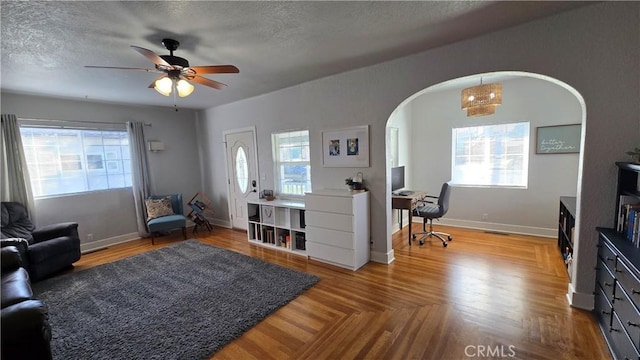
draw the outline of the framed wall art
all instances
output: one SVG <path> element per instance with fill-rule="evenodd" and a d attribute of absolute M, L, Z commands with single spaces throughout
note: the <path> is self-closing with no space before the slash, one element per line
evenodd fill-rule
<path fill-rule="evenodd" d="M 555 126 L 537 127 L 536 132 L 536 154 L 580 153 L 581 124 L 571 124 L 569 125 L 561 125 Z"/>
<path fill-rule="evenodd" d="M 323 167 L 369 167 L 369 125 L 322 132 Z"/>

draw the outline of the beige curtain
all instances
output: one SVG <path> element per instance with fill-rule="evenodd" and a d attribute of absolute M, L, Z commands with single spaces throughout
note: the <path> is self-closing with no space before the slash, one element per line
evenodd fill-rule
<path fill-rule="evenodd" d="M 12 114 L 1 114 L 0 158 L 1 174 L 0 195 L 1 201 L 12 201 L 24 204 L 28 209 L 32 222 L 36 223 L 34 200 L 27 166 L 18 123 L 16 115 Z"/>
<path fill-rule="evenodd" d="M 132 186 L 136 212 L 137 224 L 138 232 L 141 237 L 146 237 L 149 235 L 146 223 L 146 215 L 145 200 L 150 194 L 150 180 L 146 150 L 145 146 L 144 129 L 144 123 L 140 122 L 127 122 L 127 128 L 131 158 L 132 174 Z"/>

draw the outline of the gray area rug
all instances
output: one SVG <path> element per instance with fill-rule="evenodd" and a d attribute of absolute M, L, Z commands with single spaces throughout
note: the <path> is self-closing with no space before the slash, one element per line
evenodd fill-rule
<path fill-rule="evenodd" d="M 53 337 L 51 345 L 54 359 L 199 359 L 208 358 L 225 345 L 312 286 L 319 280 L 316 276 L 288 269 L 237 253 L 201 243 L 195 240 L 188 240 L 164 248 L 74 273 L 68 274 L 33 284 L 34 292 L 49 308 Z"/>

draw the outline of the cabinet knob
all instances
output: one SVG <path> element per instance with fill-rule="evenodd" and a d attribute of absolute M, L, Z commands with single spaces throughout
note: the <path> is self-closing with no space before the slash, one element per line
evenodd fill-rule
<path fill-rule="evenodd" d="M 609 331 L 612 332 L 618 332 L 621 330 L 617 329 L 616 329 L 612 327 Z"/>
<path fill-rule="evenodd" d="M 607 256 L 605 259 L 607 261 L 614 261 L 615 259 L 616 258 L 612 258 Z"/>
<path fill-rule="evenodd" d="M 621 298 L 614 296 L 613 295 L 613 300 L 616 301 L 622 301 L 622 298 Z"/>
<path fill-rule="evenodd" d="M 609 287 L 613 285 L 607 282 L 604 282 L 604 285 Z"/>
<path fill-rule="evenodd" d="M 627 321 L 627 325 L 630 326 L 640 327 L 640 325 L 639 325 L 635 323 L 630 322 L 632 321 Z"/>
<path fill-rule="evenodd" d="M 640 294 L 640 291 L 638 291 L 633 288 L 631 288 L 632 295 L 633 294 Z"/>
<path fill-rule="evenodd" d="M 621 270 L 620 270 L 616 268 L 614 271 L 616 273 L 622 273 L 625 271 Z"/>
<path fill-rule="evenodd" d="M 601 312 L 603 313 L 601 314 L 608 315 L 611 313 L 603 310 Z"/>

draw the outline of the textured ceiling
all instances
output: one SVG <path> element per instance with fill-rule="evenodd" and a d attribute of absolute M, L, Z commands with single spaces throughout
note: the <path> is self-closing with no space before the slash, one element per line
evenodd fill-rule
<path fill-rule="evenodd" d="M 238 2 L 181 1 L 174 2 L 136 1 L 75 2 L 43 2 L 1 1 L 1 90 L 8 92 L 122 103 L 163 106 L 173 106 L 173 100 L 147 88 L 158 74 L 136 71 L 84 68 L 88 65 L 153 68 L 153 63 L 129 47 L 134 45 L 149 49 L 159 54 L 169 54 L 160 41 L 164 38 L 173 38 L 182 43 L 174 55 L 187 58 L 192 66 L 226 64 L 236 65 L 240 70 L 239 74 L 205 75 L 209 78 L 229 85 L 225 90 L 217 90 L 198 85 L 191 96 L 176 100 L 179 108 L 203 109 L 259 95 L 315 79 L 411 54 L 519 24 L 580 6 L 585 2 L 476 2 L 464 1 L 406 2 L 402 1 L 380 2 L 357 1 L 283 2 L 262 1 Z"/>

